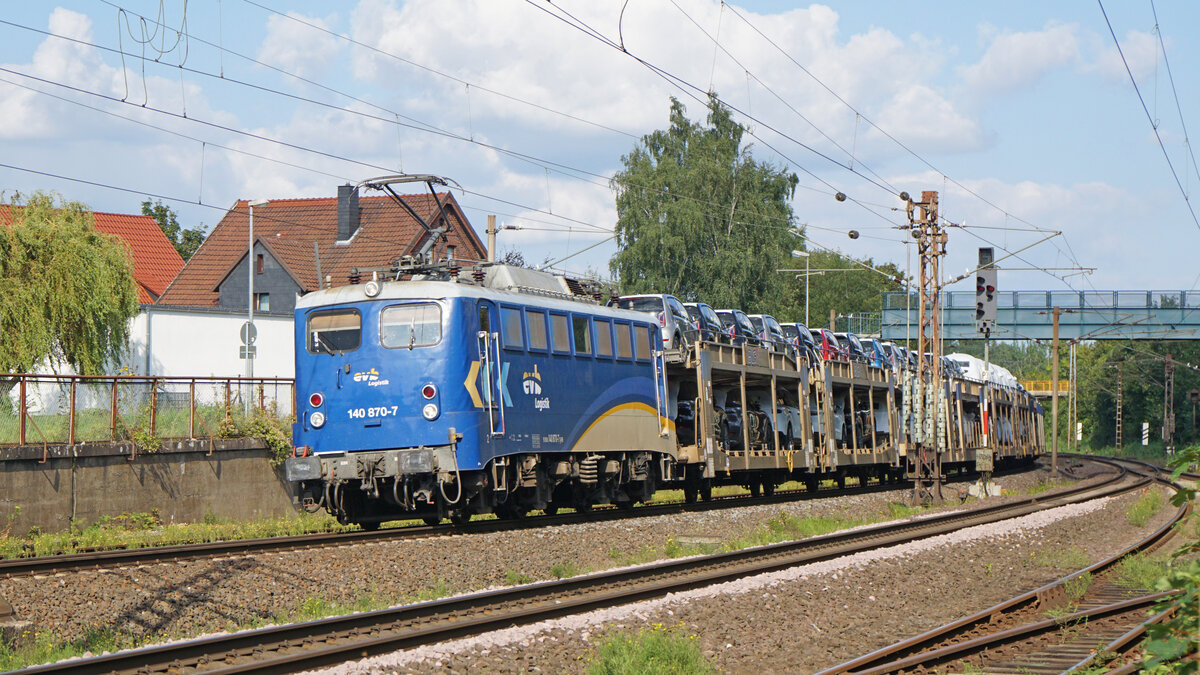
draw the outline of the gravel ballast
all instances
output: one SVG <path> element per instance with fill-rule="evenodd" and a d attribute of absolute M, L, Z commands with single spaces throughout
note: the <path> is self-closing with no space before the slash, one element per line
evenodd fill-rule
<path fill-rule="evenodd" d="M 1059 508 L 993 524 L 967 528 L 953 534 L 777 572 L 626 606 L 370 659 L 330 670 L 336 673 L 393 672 L 467 673 L 584 672 L 599 640 L 613 632 L 632 632 L 658 624 L 696 637 L 705 654 L 721 672 L 812 673 L 982 609 L 1049 582 L 1072 570 L 1052 566 L 1062 550 L 1073 549 L 1093 563 L 1142 538 L 1175 512 L 1168 504 L 1144 527 L 1133 527 L 1125 514 L 1141 493 Z"/>
<path fill-rule="evenodd" d="M 152 565 L 101 572 L 85 571 L 46 577 L 19 577 L 0 580 L 0 596 L 11 602 L 19 617 L 62 640 L 80 638 L 89 628 L 106 627 L 140 638 L 189 636 L 267 621 L 313 599 L 349 606 L 366 597 L 397 602 L 412 599 L 434 587 L 456 593 L 512 583 L 517 578 L 547 579 L 567 566 L 576 571 L 609 569 L 645 555 L 647 548 L 662 548 L 669 538 L 685 536 L 726 539 L 742 534 L 783 513 L 799 517 L 887 518 L 893 503 L 904 501 L 908 493 L 894 492 L 806 500 L 784 505 L 768 505 L 604 523 L 588 523 L 502 533 L 457 535 L 435 539 L 383 542 L 363 545 Z M 1034 471 L 997 479 L 1006 489 L 1021 493 L 1047 476 L 1043 471 Z"/>

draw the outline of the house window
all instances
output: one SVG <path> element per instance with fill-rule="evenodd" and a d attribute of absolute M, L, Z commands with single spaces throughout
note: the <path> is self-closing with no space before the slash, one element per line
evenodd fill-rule
<path fill-rule="evenodd" d="M 264 274 L 264 254 L 257 254 L 256 259 L 256 274 Z"/>
<path fill-rule="evenodd" d="M 269 312 L 270 308 L 269 293 L 256 293 L 254 297 L 255 299 L 255 311 Z"/>

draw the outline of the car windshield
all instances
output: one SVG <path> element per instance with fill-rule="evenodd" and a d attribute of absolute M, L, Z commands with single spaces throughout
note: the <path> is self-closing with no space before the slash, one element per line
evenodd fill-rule
<path fill-rule="evenodd" d="M 718 312 L 718 316 L 722 324 L 727 327 L 732 325 L 736 323 L 736 319 L 732 313 L 733 312 L 725 311 Z"/>
<path fill-rule="evenodd" d="M 642 312 L 655 313 L 663 312 L 663 302 L 661 298 L 651 297 L 639 297 L 637 298 L 622 298 L 618 300 L 617 305 L 619 308 Z"/>
<path fill-rule="evenodd" d="M 785 337 L 791 338 L 795 338 L 799 336 L 799 331 L 795 326 L 791 325 L 782 325 L 781 330 Z"/>
<path fill-rule="evenodd" d="M 717 324 L 721 324 L 721 320 L 717 316 L 714 310 L 706 305 L 700 307 L 701 313 L 712 323 Z"/>
<path fill-rule="evenodd" d="M 684 305 L 688 316 L 693 322 L 699 322 L 701 318 L 701 312 L 697 306 Z"/>
<path fill-rule="evenodd" d="M 754 326 L 750 321 L 746 315 L 741 314 L 739 315 L 734 315 L 739 318 L 739 323 L 750 333 L 757 332 Z"/>

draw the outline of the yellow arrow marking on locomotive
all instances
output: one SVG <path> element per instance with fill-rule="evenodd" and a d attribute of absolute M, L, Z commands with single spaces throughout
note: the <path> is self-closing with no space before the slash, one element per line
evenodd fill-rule
<path fill-rule="evenodd" d="M 477 387 L 477 383 L 480 366 L 480 361 L 473 361 L 470 366 L 468 375 L 464 383 L 464 385 L 476 408 L 483 408 L 483 402 Z"/>

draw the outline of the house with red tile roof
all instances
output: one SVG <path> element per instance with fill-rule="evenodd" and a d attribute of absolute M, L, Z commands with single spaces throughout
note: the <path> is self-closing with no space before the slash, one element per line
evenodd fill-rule
<path fill-rule="evenodd" d="M 486 260 L 486 249 L 450 192 L 401 196 L 408 208 L 387 196 L 360 197 L 354 185 L 339 186 L 337 198 L 274 199 L 253 208 L 253 252 L 250 258 L 250 208 L 247 200 L 237 200 L 161 296 L 156 305 L 212 308 L 246 311 L 249 300 L 249 273 L 253 268 L 255 312 L 291 315 L 297 296 L 329 286 L 347 284 L 353 270 L 389 269 L 401 256 L 413 254 L 430 243 L 430 229 L 448 225 L 448 232 L 431 244 L 434 258 L 446 257 L 447 247 L 454 247 L 453 258 L 467 260 Z"/>
<path fill-rule="evenodd" d="M 133 263 L 135 281 L 137 285 L 139 303 L 145 305 L 154 303 L 162 294 L 184 266 L 184 261 L 153 218 L 149 216 L 141 215 L 93 212 L 95 227 L 97 231 L 119 237 L 129 249 Z M 9 225 L 13 220 L 12 206 L 0 204 L 0 224 Z"/>

